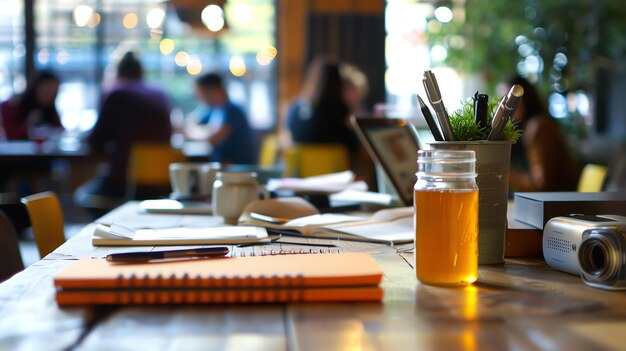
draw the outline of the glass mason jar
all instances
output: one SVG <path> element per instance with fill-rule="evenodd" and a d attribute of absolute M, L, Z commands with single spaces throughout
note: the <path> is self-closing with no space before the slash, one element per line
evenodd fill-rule
<path fill-rule="evenodd" d="M 458 286 L 471 284 L 478 279 L 478 188 L 476 184 L 475 161 L 475 151 L 421 150 L 418 153 L 418 164 L 417 181 L 414 188 L 415 226 L 415 260 L 414 265 L 417 278 L 420 282 L 433 285 Z"/>

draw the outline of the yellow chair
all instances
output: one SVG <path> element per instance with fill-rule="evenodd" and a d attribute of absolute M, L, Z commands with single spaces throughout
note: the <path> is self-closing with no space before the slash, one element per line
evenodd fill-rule
<path fill-rule="evenodd" d="M 307 177 L 324 174 L 344 171 L 349 169 L 349 153 L 347 148 L 343 144 L 308 143 L 303 144 L 298 144 L 284 151 L 283 157 L 285 162 L 286 174 L 292 177 Z"/>
<path fill-rule="evenodd" d="M 264 138 L 261 144 L 259 155 L 258 164 L 261 166 L 273 166 L 275 165 L 278 153 L 279 140 L 277 134 L 267 134 Z"/>
<path fill-rule="evenodd" d="M 170 187 L 169 172 L 169 164 L 176 162 L 185 162 L 186 158 L 180 150 L 175 149 L 168 143 L 136 143 L 131 150 L 128 165 L 128 176 L 126 198 L 131 199 L 149 197 L 153 195 L 165 195 L 160 192 L 169 192 Z"/>
<path fill-rule="evenodd" d="M 53 251 L 65 241 L 64 230 L 64 220 L 59 199 L 54 192 L 49 191 L 28 196 L 21 199 L 21 201 L 26 207 L 30 220 L 38 250 L 41 258 L 44 257 Z"/>
<path fill-rule="evenodd" d="M 581 172 L 577 188 L 577 192 L 597 192 L 601 191 L 607 175 L 608 171 L 608 167 L 600 165 L 594 164 L 588 164 L 584 166 Z"/>

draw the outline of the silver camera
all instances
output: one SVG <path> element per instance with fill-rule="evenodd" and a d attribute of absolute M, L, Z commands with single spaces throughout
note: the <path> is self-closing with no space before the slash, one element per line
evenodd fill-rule
<path fill-rule="evenodd" d="M 613 227 L 626 226 L 626 217 L 617 215 L 599 215 L 595 216 L 575 215 L 561 216 L 553 218 L 547 222 L 544 228 L 543 239 L 542 245 L 544 258 L 551 267 L 561 271 L 577 275 L 582 273 L 578 255 L 583 237 L 583 232 L 588 229 L 603 227 Z M 622 252 L 626 252 L 622 247 Z"/>
<path fill-rule="evenodd" d="M 626 225 L 621 226 L 601 227 L 588 229 L 583 231 L 582 240 L 579 247 L 578 256 L 583 281 L 587 284 L 594 287 L 613 290 L 617 290 L 626 289 Z"/>

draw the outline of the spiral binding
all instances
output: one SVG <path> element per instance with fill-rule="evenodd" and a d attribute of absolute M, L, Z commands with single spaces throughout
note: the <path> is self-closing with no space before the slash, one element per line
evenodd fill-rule
<path fill-rule="evenodd" d="M 201 303 L 256 303 L 279 302 L 294 302 L 303 301 L 305 297 L 304 275 L 293 275 L 280 276 L 276 275 L 255 277 L 251 276 L 202 276 L 198 274 L 193 277 L 186 273 L 178 277 L 174 273 L 166 276 L 160 274 L 153 276 L 146 275 L 140 276 L 133 274 L 126 276 L 119 274 L 116 278 L 116 286 L 120 288 L 115 294 L 115 304 L 178 304 Z M 341 253 L 341 249 L 309 249 L 283 250 L 265 249 L 259 252 L 246 250 L 232 250 L 230 256 L 234 257 L 265 256 L 300 254 L 318 254 Z"/>
<path fill-rule="evenodd" d="M 201 303 L 258 303 L 281 302 L 295 302 L 304 301 L 305 295 L 304 276 L 300 274 L 280 276 L 276 275 L 255 277 L 251 276 L 203 276 L 197 275 L 192 277 L 187 274 L 177 277 L 173 274 L 168 276 L 158 275 L 153 277 L 132 275 L 125 277 L 121 274 L 116 277 L 119 287 L 125 289 L 116 291 L 114 304 L 178 304 Z"/>

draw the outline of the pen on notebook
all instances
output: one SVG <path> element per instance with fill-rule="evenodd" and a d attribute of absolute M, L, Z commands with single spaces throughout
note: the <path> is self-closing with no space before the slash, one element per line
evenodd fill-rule
<path fill-rule="evenodd" d="M 516 85 L 512 86 L 507 95 L 503 97 L 496 111 L 492 120 L 492 129 L 488 136 L 488 140 L 498 140 L 506 123 L 510 117 L 514 114 L 520 103 L 525 90 L 520 85 Z"/>
<path fill-rule="evenodd" d="M 417 95 L 418 102 L 422 113 L 433 136 L 436 141 L 442 141 L 444 140 L 442 136 L 438 126 L 430 111 L 429 107 L 427 106 L 419 95 Z"/>
<path fill-rule="evenodd" d="M 455 140 L 450 123 L 449 118 L 444 105 L 435 75 L 430 70 L 426 70 L 424 73 L 423 83 L 429 100 L 437 116 L 443 137 L 444 140 L 449 141 L 453 141 Z"/>
<path fill-rule="evenodd" d="M 200 248 L 176 250 L 162 251 L 138 252 L 131 252 L 111 254 L 106 256 L 106 260 L 110 262 L 146 262 L 151 260 L 175 258 L 209 257 L 221 257 L 226 255 L 230 250 L 226 247 L 211 247 L 207 248 Z"/>
<path fill-rule="evenodd" d="M 474 103 L 475 121 L 479 127 L 483 127 L 487 125 L 488 103 L 488 94 L 479 94 L 477 90 L 475 97 Z"/>

